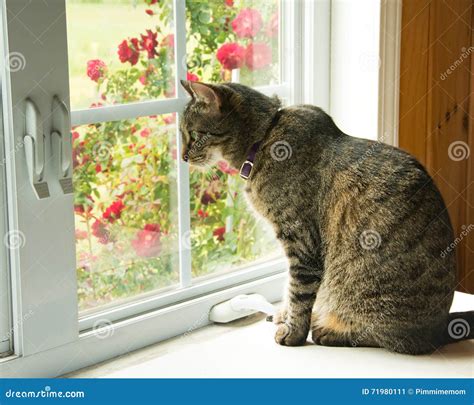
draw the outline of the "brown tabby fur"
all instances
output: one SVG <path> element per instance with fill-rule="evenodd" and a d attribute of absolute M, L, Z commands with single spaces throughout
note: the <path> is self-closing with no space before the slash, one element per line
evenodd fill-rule
<path fill-rule="evenodd" d="M 382 143 L 351 137 L 341 132 L 330 117 L 318 107 L 305 105 L 284 108 L 276 124 L 272 127 L 272 120 L 280 106 L 280 101 L 238 84 L 211 85 L 200 83 L 182 82 L 192 99 L 185 109 L 180 126 L 183 142 L 183 158 L 194 165 L 207 166 L 222 158 L 239 170 L 255 141 L 262 141 L 250 179 L 245 184 L 246 193 L 255 210 L 272 224 L 289 260 L 289 277 L 287 298 L 284 307 L 274 319 L 277 329 L 275 339 L 279 344 L 292 346 L 304 344 L 311 329 L 314 343 L 332 346 L 376 346 L 403 353 L 418 354 L 430 352 L 452 340 L 447 333 L 448 322 L 454 318 L 448 315 L 455 287 L 455 255 L 453 250 L 441 254 L 453 242 L 453 232 L 447 210 L 439 191 L 421 164 L 413 157 L 401 150 Z M 454 316 L 469 320 L 471 328 L 469 339 L 473 337 L 473 313 L 461 313 Z"/>

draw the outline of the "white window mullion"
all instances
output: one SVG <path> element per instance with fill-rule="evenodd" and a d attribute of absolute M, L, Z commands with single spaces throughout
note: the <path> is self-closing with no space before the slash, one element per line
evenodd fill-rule
<path fill-rule="evenodd" d="M 191 242 L 190 217 L 189 166 L 182 159 L 178 159 L 178 197 L 179 247 L 179 258 L 180 282 L 182 287 L 188 287 L 191 283 Z M 186 94 L 180 83 L 180 80 L 186 80 L 187 69 L 186 60 L 186 7 L 185 0 L 174 0 L 174 24 L 175 46 L 175 84 L 177 100 L 186 100 Z M 182 149 L 182 145 L 179 128 L 180 110 L 177 115 L 177 122 L 176 139 L 178 155 Z"/>

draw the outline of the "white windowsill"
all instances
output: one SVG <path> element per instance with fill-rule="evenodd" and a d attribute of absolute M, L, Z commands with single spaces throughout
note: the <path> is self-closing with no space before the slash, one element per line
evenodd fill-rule
<path fill-rule="evenodd" d="M 472 359 L 474 354 L 474 341 L 465 341 L 446 346 L 432 355 L 412 356 L 396 354 L 380 349 L 372 348 L 336 348 L 315 346 L 309 343 L 305 346 L 293 348 L 279 346 L 273 342 L 274 325 L 265 321 L 262 315 L 253 316 L 227 325 L 211 325 L 191 333 L 183 335 L 115 359 L 65 376 L 72 378 L 213 378 L 264 378 L 268 377 L 309 378 L 371 378 L 422 378 L 472 378 L 474 371 Z M 474 295 L 456 293 L 452 311 L 470 310 L 474 308 Z"/>

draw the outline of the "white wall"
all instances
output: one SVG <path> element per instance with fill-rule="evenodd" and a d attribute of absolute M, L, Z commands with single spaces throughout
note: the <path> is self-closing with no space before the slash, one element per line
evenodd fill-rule
<path fill-rule="evenodd" d="M 333 0 L 331 14 L 331 64 L 330 113 L 338 126 L 345 132 L 350 135 L 377 140 L 378 114 L 378 83 L 380 61 L 379 54 L 380 8 L 380 0 Z"/>

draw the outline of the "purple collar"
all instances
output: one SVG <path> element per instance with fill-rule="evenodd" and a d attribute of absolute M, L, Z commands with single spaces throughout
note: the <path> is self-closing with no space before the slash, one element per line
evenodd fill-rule
<path fill-rule="evenodd" d="M 245 180 L 249 180 L 253 168 L 256 155 L 261 145 L 262 141 L 258 141 L 253 144 L 247 156 L 246 161 L 242 165 L 240 171 L 240 177 Z M 271 122 L 265 133 L 265 139 L 269 133 L 275 126 L 278 122 L 284 108 L 279 108 L 275 114 L 272 118 Z"/>

